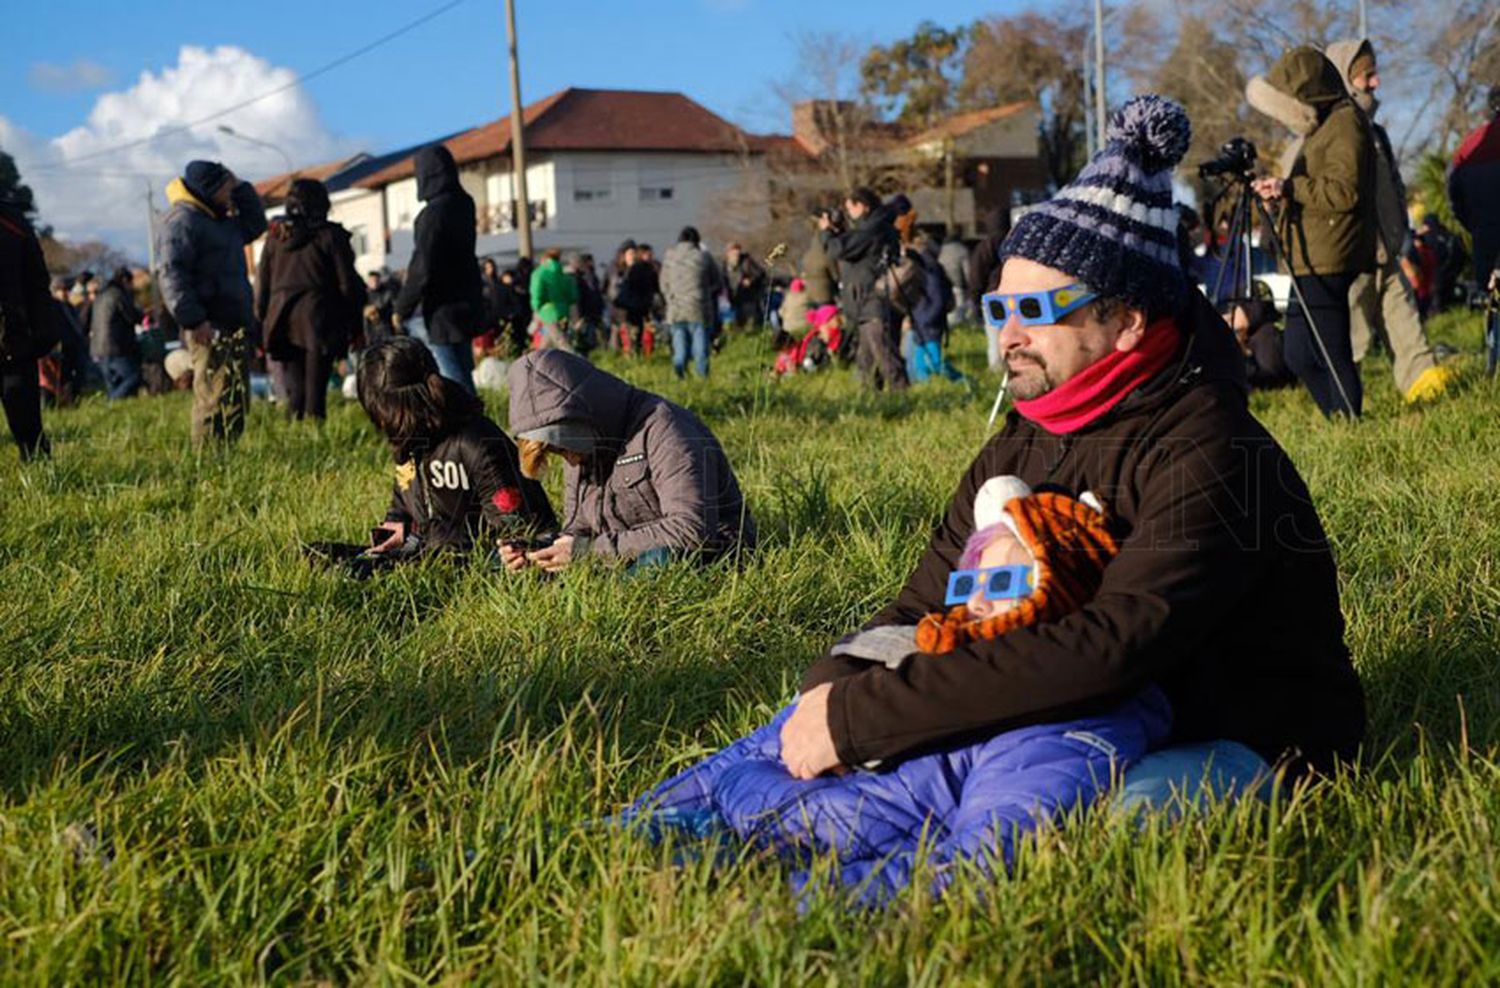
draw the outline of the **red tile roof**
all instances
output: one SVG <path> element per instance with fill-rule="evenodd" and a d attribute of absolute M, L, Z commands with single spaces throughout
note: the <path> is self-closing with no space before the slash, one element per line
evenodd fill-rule
<path fill-rule="evenodd" d="M 1027 100 L 996 107 L 968 112 L 948 117 L 932 127 L 912 135 L 903 142 L 908 146 L 916 146 L 929 143 L 933 141 L 959 137 L 1001 119 L 1015 115 L 1035 105 Z"/>
<path fill-rule="evenodd" d="M 359 155 L 355 155 L 277 175 L 253 184 L 256 190 L 267 205 L 274 205 L 285 199 L 292 181 L 298 178 L 313 178 L 321 181 L 340 171 Z"/>
<path fill-rule="evenodd" d="M 757 150 L 750 135 L 680 93 L 567 88 L 525 107 L 523 113 L 527 151 L 678 151 L 712 153 L 732 153 Z M 443 142 L 460 165 L 510 153 L 511 127 L 509 115 L 459 134 Z M 358 181 L 357 185 L 375 189 L 414 174 L 413 159 L 407 158 Z"/>

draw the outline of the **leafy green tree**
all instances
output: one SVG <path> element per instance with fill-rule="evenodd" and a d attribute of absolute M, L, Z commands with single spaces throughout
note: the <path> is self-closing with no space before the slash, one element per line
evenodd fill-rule
<path fill-rule="evenodd" d="M 0 201 L 4 201 L 16 207 L 30 219 L 36 211 L 34 195 L 30 187 L 23 183 L 14 159 L 10 154 L 0 150 Z"/>
<path fill-rule="evenodd" d="M 928 126 L 950 113 L 955 105 L 958 73 L 968 33 L 964 28 L 950 30 L 924 20 L 912 36 L 885 47 L 873 46 L 861 62 L 861 82 L 863 91 L 900 122 Z"/>

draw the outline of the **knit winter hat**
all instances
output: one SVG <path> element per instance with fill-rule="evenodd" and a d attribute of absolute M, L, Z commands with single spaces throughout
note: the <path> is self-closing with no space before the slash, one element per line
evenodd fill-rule
<path fill-rule="evenodd" d="M 1132 98 L 1111 118 L 1106 143 L 1077 177 L 1048 201 L 1022 216 L 999 250 L 1001 260 L 1018 256 L 1072 275 L 1106 297 L 1120 298 L 1154 316 L 1172 314 L 1186 297 L 1189 282 L 1180 266 L 1177 241 L 1177 215 L 1172 198 L 1172 171 L 1190 146 L 1191 126 L 1185 111 L 1177 103 L 1154 94 Z"/>
<path fill-rule="evenodd" d="M 815 327 L 820 327 L 838 315 L 839 310 L 836 305 L 826 304 L 813 309 L 807 316 L 809 324 Z"/>
<path fill-rule="evenodd" d="M 1011 608 L 987 618 L 973 618 L 964 604 L 923 617 L 916 628 L 916 644 L 922 652 L 941 655 L 967 643 L 992 639 L 1017 628 L 1057 620 L 1085 605 L 1101 587 L 1105 568 L 1120 549 L 1098 498 L 1088 491 L 1077 499 L 1051 491 L 1033 493 L 1016 478 L 1006 477 L 989 480 L 976 497 L 976 530 L 959 563 L 967 569 L 977 566 L 982 547 L 998 535 L 1001 526 L 1010 530 L 1033 557 L 1032 592 Z M 994 501 L 1007 496 L 998 515 L 993 508 Z"/>
<path fill-rule="evenodd" d="M 219 162 L 195 160 L 187 164 L 183 176 L 184 182 L 194 194 L 206 200 L 210 199 L 228 177 L 228 169 Z"/>

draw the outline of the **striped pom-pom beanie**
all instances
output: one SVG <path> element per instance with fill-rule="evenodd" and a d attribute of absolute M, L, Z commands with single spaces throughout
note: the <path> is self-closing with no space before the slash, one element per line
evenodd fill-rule
<path fill-rule="evenodd" d="M 1132 98 L 1111 119 L 1105 145 L 1070 184 L 1019 220 L 999 251 L 1001 260 L 1017 256 L 1070 274 L 1106 297 L 1120 298 L 1155 317 L 1173 313 L 1185 298 L 1189 282 L 1179 263 L 1176 232 L 1178 219 L 1172 195 L 1171 172 L 1189 148 L 1192 127 L 1184 110 L 1179 104 L 1154 94 Z"/>

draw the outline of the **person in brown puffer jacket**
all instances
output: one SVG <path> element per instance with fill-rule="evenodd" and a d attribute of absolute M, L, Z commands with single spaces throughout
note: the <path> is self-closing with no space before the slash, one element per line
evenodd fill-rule
<path fill-rule="evenodd" d="M 1376 225 L 1372 220 L 1375 191 L 1374 150 L 1367 120 L 1348 96 L 1340 70 L 1317 49 L 1305 46 L 1287 51 L 1265 76 L 1252 79 L 1245 92 L 1250 105 L 1291 129 L 1298 138 L 1287 151 L 1280 176 L 1256 179 L 1253 188 L 1265 201 L 1281 203 L 1277 225 L 1285 262 L 1310 313 L 1296 303 L 1289 308 L 1286 333 L 1286 358 L 1326 416 L 1341 414 L 1358 419 L 1362 406 L 1362 388 L 1351 346 L 1349 296 L 1355 278 L 1375 268 Z"/>
<path fill-rule="evenodd" d="M 328 221 L 329 197 L 323 182 L 301 177 L 293 181 L 288 193 L 285 218 L 272 223 L 261 258 L 256 282 L 255 315 L 262 324 L 266 353 L 286 366 L 289 417 L 301 420 L 305 415 L 321 421 L 326 415 L 326 396 L 332 365 L 346 353 L 359 334 L 367 292 L 355 268 L 349 234 L 341 225 Z"/>

